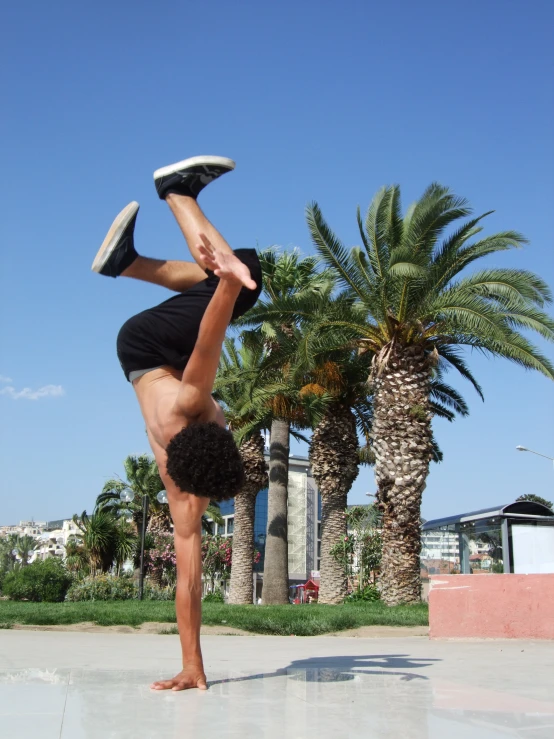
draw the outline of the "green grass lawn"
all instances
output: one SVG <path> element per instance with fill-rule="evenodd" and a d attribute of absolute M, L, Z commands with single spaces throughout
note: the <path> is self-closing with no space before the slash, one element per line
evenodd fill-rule
<path fill-rule="evenodd" d="M 224 604 L 208 603 L 203 604 L 203 623 L 207 625 L 226 625 L 262 634 L 311 636 L 368 625 L 413 626 L 428 624 L 428 607 L 424 603 L 407 606 L 388 607 L 379 602 L 360 604 L 350 604 L 338 606 L 311 605 L 258 606 L 232 606 Z M 71 624 L 88 621 L 101 625 L 124 625 L 137 626 L 149 620 L 171 624 L 176 623 L 174 602 L 157 601 L 104 601 L 69 603 L 41 603 L 0 601 L 0 627 L 7 628 L 14 624 L 47 625 Z"/>

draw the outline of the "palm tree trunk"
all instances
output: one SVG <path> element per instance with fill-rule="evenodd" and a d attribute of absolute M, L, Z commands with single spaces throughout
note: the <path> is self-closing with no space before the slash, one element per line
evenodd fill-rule
<path fill-rule="evenodd" d="M 372 376 L 374 396 L 373 446 L 376 460 L 375 471 L 378 504 L 383 514 L 383 553 L 381 566 L 380 587 L 382 598 L 389 605 L 418 602 L 421 598 L 420 567 L 420 508 L 432 453 L 431 415 L 429 411 L 429 389 L 431 361 L 420 346 L 397 346 L 391 352 L 384 367 L 380 368 L 379 355 L 373 363 Z"/>
<path fill-rule="evenodd" d="M 334 547 L 344 541 L 347 534 L 345 511 L 347 504 L 347 495 L 358 474 L 359 465 L 358 444 L 355 418 L 349 407 L 335 404 L 326 414 L 313 433 L 310 449 L 310 458 L 313 474 L 318 486 L 322 499 L 322 523 L 319 603 L 333 604 L 342 603 L 347 594 L 347 574 L 342 564 L 330 553 Z"/>
<path fill-rule="evenodd" d="M 254 521 L 255 503 L 257 491 L 253 494 L 248 491 L 241 491 L 235 498 L 234 527 L 229 604 L 253 604 L 253 581 Z"/>
<path fill-rule="evenodd" d="M 271 426 L 269 474 L 268 511 L 268 524 L 266 541 L 263 588 L 263 604 L 285 604 L 289 602 L 288 595 L 288 557 L 287 514 L 290 422 L 279 419 L 274 419 Z"/>
<path fill-rule="evenodd" d="M 239 450 L 243 461 L 245 475 L 245 485 L 235 499 L 234 528 L 229 603 L 236 604 L 253 604 L 253 568 L 255 503 L 258 492 L 266 486 L 268 481 L 267 468 L 264 456 L 264 440 L 260 433 L 242 442 Z"/>

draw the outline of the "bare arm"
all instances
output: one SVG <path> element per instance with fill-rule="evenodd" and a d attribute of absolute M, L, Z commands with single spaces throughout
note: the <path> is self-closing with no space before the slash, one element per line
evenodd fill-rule
<path fill-rule="evenodd" d="M 180 690 L 196 687 L 202 689 L 207 688 L 200 645 L 202 571 L 201 550 L 201 519 L 209 503 L 209 499 L 172 491 L 168 485 L 168 497 L 175 528 L 174 535 L 177 563 L 176 613 L 182 652 L 182 660 L 183 670 L 171 680 L 158 681 L 151 686 L 155 689 L 165 689 Z"/>
<path fill-rule="evenodd" d="M 252 279 L 248 269 L 234 254 L 216 250 L 205 236 L 201 234 L 203 243 L 197 247 L 204 257 L 206 267 L 212 270 L 221 279 L 202 319 L 196 344 L 183 374 L 180 391 L 176 401 L 176 411 L 189 417 L 199 416 L 208 409 L 212 410 L 213 403 L 211 397 L 226 331 L 231 319 L 236 300 L 243 286 L 255 290 L 256 284 Z"/>
<path fill-rule="evenodd" d="M 215 292 L 202 319 L 196 344 L 183 374 L 180 391 L 176 400 L 176 411 L 190 417 L 199 416 L 209 407 L 213 405 L 211 395 L 219 363 L 226 331 L 231 319 L 235 302 L 241 288 L 240 284 L 220 280 Z"/>

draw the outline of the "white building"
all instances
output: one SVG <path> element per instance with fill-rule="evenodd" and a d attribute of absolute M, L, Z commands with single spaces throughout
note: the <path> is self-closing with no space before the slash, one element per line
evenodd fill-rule
<path fill-rule="evenodd" d="M 36 541 L 36 548 L 30 551 L 28 562 L 33 562 L 39 559 L 43 560 L 50 556 L 65 557 L 65 547 L 69 538 L 74 535 L 79 535 L 80 531 L 71 519 L 54 522 L 62 525 L 53 529 L 49 527 L 48 522 L 22 521 L 17 525 L 0 526 L 0 535 L 5 537 L 10 535 L 23 536 L 32 536 Z"/>
<path fill-rule="evenodd" d="M 57 528 L 50 531 L 43 531 L 37 538 L 39 545 L 30 561 L 34 561 L 37 559 L 45 559 L 50 556 L 54 556 L 65 557 L 66 550 L 65 549 L 68 539 L 72 536 L 77 536 L 81 533 L 73 520 L 63 520 L 61 528 Z"/>
<path fill-rule="evenodd" d="M 434 530 L 429 532 L 423 531 L 421 538 L 421 560 L 447 561 L 453 564 L 459 564 L 460 551 L 459 550 L 459 534 L 449 530 Z"/>
<path fill-rule="evenodd" d="M 28 535 L 35 537 L 40 535 L 47 526 L 47 522 L 24 521 L 20 521 L 20 523 L 16 525 L 12 525 L 0 526 L 0 536 L 17 535 L 17 536 Z"/>

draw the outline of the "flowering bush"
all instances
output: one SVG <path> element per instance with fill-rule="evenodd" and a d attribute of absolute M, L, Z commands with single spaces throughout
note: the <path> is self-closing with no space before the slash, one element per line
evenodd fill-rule
<path fill-rule="evenodd" d="M 220 535 L 204 535 L 202 538 L 202 564 L 203 574 L 205 578 L 211 581 L 213 591 L 216 578 L 224 581 L 228 579 L 230 575 L 232 560 L 232 539 L 219 536 Z"/>
<path fill-rule="evenodd" d="M 211 581 L 213 592 L 216 579 L 223 581 L 229 580 L 232 563 L 232 538 L 206 534 L 202 538 L 202 563 L 204 579 Z M 253 557 L 253 564 L 259 563 L 261 557 L 261 553 L 255 549 Z"/>
<path fill-rule="evenodd" d="M 150 576 L 153 582 L 161 586 L 174 586 L 176 579 L 176 557 L 173 534 L 166 532 L 160 532 L 153 535 L 153 546 L 145 552 L 145 563 L 146 571 Z"/>

